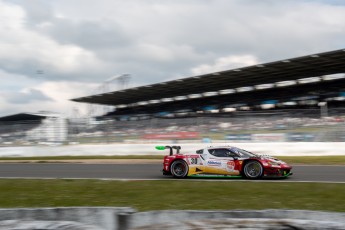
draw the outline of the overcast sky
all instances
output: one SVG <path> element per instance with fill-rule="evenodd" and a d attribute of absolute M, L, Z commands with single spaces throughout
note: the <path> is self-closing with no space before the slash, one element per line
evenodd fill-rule
<path fill-rule="evenodd" d="M 109 78 L 123 74 L 130 74 L 129 86 L 132 87 L 212 72 L 321 52 L 345 48 L 345 1 L 326 0 L 320 1 L 300 0 L 173 0 L 45 0 L 0 0 L 0 116 L 10 115 L 21 112 L 36 112 L 42 110 L 61 113 L 71 117 L 77 109 L 81 115 L 87 112 L 87 105 L 68 101 L 69 99 L 101 92 L 100 86 Z M 107 88 L 111 90 L 120 89 L 116 80 Z"/>

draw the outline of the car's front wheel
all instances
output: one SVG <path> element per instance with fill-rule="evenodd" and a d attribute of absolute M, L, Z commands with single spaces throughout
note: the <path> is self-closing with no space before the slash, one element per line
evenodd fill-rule
<path fill-rule="evenodd" d="M 263 172 L 263 168 L 261 164 L 257 161 L 250 161 L 246 163 L 243 170 L 244 175 L 249 179 L 258 179 L 262 177 Z"/>
<path fill-rule="evenodd" d="M 183 178 L 187 176 L 188 172 L 188 166 L 186 162 L 182 160 L 175 160 L 171 165 L 171 174 L 176 178 Z"/>

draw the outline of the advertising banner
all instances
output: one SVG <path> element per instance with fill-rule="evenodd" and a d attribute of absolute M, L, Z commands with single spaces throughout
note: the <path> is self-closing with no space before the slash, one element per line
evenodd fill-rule
<path fill-rule="evenodd" d="M 195 139 L 199 138 L 199 133 L 197 132 L 167 132 L 169 133 L 153 134 L 146 134 L 142 137 L 145 139 Z"/>
<path fill-rule="evenodd" d="M 252 135 L 253 139 L 253 141 L 258 142 L 284 142 L 285 140 L 285 134 L 283 133 L 265 133 L 261 134 L 254 134 Z"/>
<path fill-rule="evenodd" d="M 314 140 L 315 136 L 314 134 L 310 133 L 287 133 L 287 140 L 293 142 L 298 142 L 296 141 L 305 142 L 309 142 Z"/>
<path fill-rule="evenodd" d="M 252 139 L 252 134 L 227 134 L 225 137 L 226 140 L 233 141 L 251 141 Z"/>

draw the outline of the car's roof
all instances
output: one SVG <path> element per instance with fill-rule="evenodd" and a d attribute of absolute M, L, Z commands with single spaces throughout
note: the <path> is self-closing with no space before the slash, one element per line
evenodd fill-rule
<path fill-rule="evenodd" d="M 210 146 L 208 147 L 206 148 L 236 148 L 238 147 L 230 146 Z"/>

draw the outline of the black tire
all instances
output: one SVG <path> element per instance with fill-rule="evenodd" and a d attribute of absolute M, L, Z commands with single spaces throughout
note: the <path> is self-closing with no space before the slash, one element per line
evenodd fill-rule
<path fill-rule="evenodd" d="M 252 161 L 248 161 L 245 165 L 243 169 L 243 174 L 244 174 L 246 178 L 251 179 L 258 179 L 262 177 L 263 173 L 263 167 L 260 162 L 253 160 Z"/>
<path fill-rule="evenodd" d="M 187 163 L 185 161 L 181 160 L 177 160 L 173 162 L 170 167 L 171 174 L 176 178 L 183 178 L 187 176 L 189 168 Z"/>

